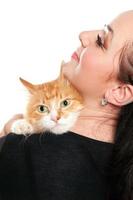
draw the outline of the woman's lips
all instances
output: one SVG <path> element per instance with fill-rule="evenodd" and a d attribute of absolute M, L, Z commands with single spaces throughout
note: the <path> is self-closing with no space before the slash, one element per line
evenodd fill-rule
<path fill-rule="evenodd" d="M 71 57 L 72 58 L 78 62 L 79 62 L 79 57 L 77 53 L 75 52 L 74 52 Z"/>

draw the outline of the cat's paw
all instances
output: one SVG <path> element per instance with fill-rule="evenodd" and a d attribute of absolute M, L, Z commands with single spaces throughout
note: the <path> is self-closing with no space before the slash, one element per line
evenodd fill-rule
<path fill-rule="evenodd" d="M 18 120 L 17 120 L 12 124 L 11 131 L 12 132 L 19 135 L 22 134 L 24 135 L 33 133 L 33 128 L 31 124 L 29 123 L 24 119 L 20 119 Z"/>

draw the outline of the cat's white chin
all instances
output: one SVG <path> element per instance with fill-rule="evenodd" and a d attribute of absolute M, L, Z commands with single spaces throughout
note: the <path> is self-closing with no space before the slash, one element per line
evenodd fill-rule
<path fill-rule="evenodd" d="M 71 127 L 66 127 L 59 125 L 55 126 L 54 128 L 50 129 L 50 133 L 51 132 L 58 135 L 59 134 L 63 134 L 69 130 L 70 128 Z"/>

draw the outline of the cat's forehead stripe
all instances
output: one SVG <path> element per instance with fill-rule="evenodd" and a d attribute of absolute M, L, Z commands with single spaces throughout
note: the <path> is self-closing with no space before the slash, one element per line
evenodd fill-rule
<path fill-rule="evenodd" d="M 50 87 L 50 88 L 45 89 L 44 92 L 44 97 L 48 100 L 56 98 L 54 97 L 58 98 L 62 98 L 63 94 L 62 93 L 59 89 L 55 88 L 57 89 L 53 88 Z"/>
<path fill-rule="evenodd" d="M 56 100 L 54 98 L 51 102 L 51 108 L 54 109 L 57 107 L 56 104 Z"/>

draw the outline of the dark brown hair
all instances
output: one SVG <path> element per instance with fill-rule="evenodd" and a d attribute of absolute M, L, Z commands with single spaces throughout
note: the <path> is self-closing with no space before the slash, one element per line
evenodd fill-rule
<path fill-rule="evenodd" d="M 122 49 L 119 60 L 119 72 L 118 77 L 120 81 L 121 79 L 121 81 L 126 83 L 133 84 L 133 42 L 127 42 Z"/>
<path fill-rule="evenodd" d="M 111 174 L 110 178 L 111 182 L 111 198 L 115 198 L 115 200 L 132 200 L 133 198 L 133 103 L 130 103 L 130 104 L 123 106 L 119 115 L 118 122 L 116 130 L 116 136 L 115 140 L 114 149 L 111 162 Z M 133 85 L 133 42 L 129 42 L 124 45 L 124 46 L 121 52 L 119 62 L 119 70 L 118 79 L 123 82 L 126 83 Z"/>

